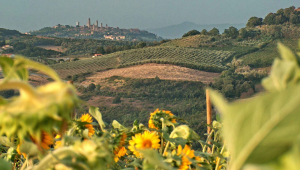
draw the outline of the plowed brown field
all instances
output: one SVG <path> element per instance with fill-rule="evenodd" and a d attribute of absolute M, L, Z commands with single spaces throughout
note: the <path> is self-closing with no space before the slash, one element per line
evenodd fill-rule
<path fill-rule="evenodd" d="M 214 78 L 218 77 L 221 73 L 215 73 L 207 72 L 191 69 L 184 67 L 177 66 L 166 64 L 162 64 L 148 63 L 150 64 L 138 65 L 125 68 L 114 69 L 100 72 L 97 72 L 85 78 L 87 79 L 81 84 L 87 85 L 93 82 L 94 83 L 96 84 L 101 82 L 101 79 L 107 78 L 113 76 L 119 76 L 133 78 L 155 78 L 157 75 L 160 79 L 169 80 L 174 80 L 179 81 L 177 80 L 186 81 L 200 81 L 206 83 L 213 82 Z"/>

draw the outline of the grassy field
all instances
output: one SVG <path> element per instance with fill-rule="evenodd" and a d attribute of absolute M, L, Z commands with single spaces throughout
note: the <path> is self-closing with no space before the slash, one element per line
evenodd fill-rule
<path fill-rule="evenodd" d="M 81 60 L 73 62 L 68 62 L 56 64 L 51 66 L 59 73 L 60 77 L 65 77 L 69 75 L 73 75 L 81 73 L 93 72 L 98 71 L 114 68 L 121 67 L 125 67 L 133 65 L 137 65 L 147 63 L 170 64 L 182 66 L 200 70 L 215 72 L 219 72 L 227 68 L 222 64 L 225 60 L 234 55 L 233 51 L 204 50 L 199 49 L 179 47 L 180 48 L 172 47 L 147 47 L 149 48 L 136 49 L 113 53 L 96 58 L 90 59 Z"/>

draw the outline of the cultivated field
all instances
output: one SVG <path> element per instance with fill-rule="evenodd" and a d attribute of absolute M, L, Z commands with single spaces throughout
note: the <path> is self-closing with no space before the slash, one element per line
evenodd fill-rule
<path fill-rule="evenodd" d="M 118 52 L 98 57 L 98 58 L 75 61 L 76 62 L 68 62 L 52 65 L 52 66 L 58 73 L 63 78 L 69 75 L 73 75 L 81 73 L 93 72 L 98 71 L 102 71 L 108 69 L 120 67 L 127 67 L 133 65 L 138 65 L 147 63 L 170 64 L 177 65 L 194 69 L 212 72 L 219 72 L 227 68 L 223 64 L 223 62 L 234 55 L 234 51 L 209 50 L 205 50 L 189 48 L 179 47 L 180 48 L 172 47 L 150 47 L 148 48 L 136 49 Z"/>
<path fill-rule="evenodd" d="M 241 59 L 242 59 L 244 64 L 246 65 L 250 65 L 252 67 L 266 67 L 270 66 L 273 62 L 275 58 L 279 58 L 280 56 L 277 49 L 277 42 L 280 42 L 292 49 L 295 53 L 296 52 L 298 48 L 297 43 L 298 45 L 298 39 L 282 39 L 280 40 L 271 42 L 264 48 L 256 52 L 248 54 L 240 58 Z"/>
<path fill-rule="evenodd" d="M 116 57 L 105 56 L 100 58 L 94 59 L 88 59 L 70 62 L 61 63 L 57 64 L 51 65 L 53 69 L 55 69 L 59 75 L 63 78 L 64 78 L 69 75 L 75 75 L 77 74 L 90 72 L 101 71 L 105 70 L 109 68 L 115 68 L 117 67 L 119 63 Z"/>
<path fill-rule="evenodd" d="M 161 79 L 168 80 L 172 80 L 195 81 L 200 81 L 204 83 L 214 82 L 214 78 L 218 77 L 221 73 L 213 73 L 196 70 L 183 67 L 176 66 L 167 64 L 162 64 L 148 63 L 150 64 L 146 64 L 128 67 L 129 68 L 123 68 L 115 69 L 99 72 L 97 72 L 85 78 L 87 79 L 81 84 L 87 85 L 91 84 L 89 83 L 101 84 L 101 79 L 108 78 L 114 76 L 118 76 L 132 78 L 154 78 L 157 76 Z"/>

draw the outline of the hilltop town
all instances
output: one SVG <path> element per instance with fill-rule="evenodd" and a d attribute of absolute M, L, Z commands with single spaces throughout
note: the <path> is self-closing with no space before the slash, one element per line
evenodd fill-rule
<path fill-rule="evenodd" d="M 93 24 L 91 24 L 91 20 L 89 17 L 88 20 L 87 25 L 80 26 L 80 22 L 76 22 L 76 26 L 64 25 L 59 24 L 55 26 L 51 27 L 46 27 L 41 29 L 37 31 L 28 32 L 27 34 L 35 35 L 40 36 L 48 36 L 66 38 L 73 38 L 88 39 L 86 38 L 95 39 L 105 39 L 116 40 L 139 41 L 158 41 L 162 40 L 162 38 L 157 36 L 154 34 L 147 31 L 136 29 L 138 28 L 133 28 L 127 29 L 116 27 L 111 27 L 106 24 L 100 23 L 100 26 L 98 20 Z"/>

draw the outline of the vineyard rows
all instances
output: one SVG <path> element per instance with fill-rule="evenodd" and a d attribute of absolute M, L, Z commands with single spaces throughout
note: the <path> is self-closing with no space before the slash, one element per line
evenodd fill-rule
<path fill-rule="evenodd" d="M 74 75 L 82 73 L 92 72 L 105 70 L 111 68 L 116 68 L 118 65 L 118 61 L 116 57 L 111 57 L 103 56 L 102 58 L 92 59 L 88 59 L 75 61 L 71 62 L 67 62 L 51 65 L 52 68 L 56 70 L 61 77 L 64 78 L 69 75 Z"/>
<path fill-rule="evenodd" d="M 155 48 L 150 48 L 135 50 L 131 50 L 126 53 L 124 53 L 120 56 L 121 62 L 120 60 L 120 65 L 133 63 L 146 60 L 157 60 L 183 63 L 199 65 L 210 65 L 214 66 L 223 67 L 222 62 L 229 58 L 234 53 L 230 51 L 203 50 L 188 48 L 178 47 L 180 48 L 170 47 L 153 47 Z"/>
<path fill-rule="evenodd" d="M 73 62 L 69 62 L 52 65 L 52 69 L 53 68 L 63 77 L 76 74 L 104 70 L 109 68 L 124 67 L 132 65 L 154 62 L 155 63 L 165 63 L 177 65 L 205 71 L 209 71 L 218 72 L 222 70 L 227 68 L 222 64 L 225 60 L 234 55 L 234 51 L 209 50 L 205 50 L 189 48 L 179 47 L 151 47 L 149 48 L 136 49 L 125 51 L 117 52 L 92 59 L 81 60 Z"/>

